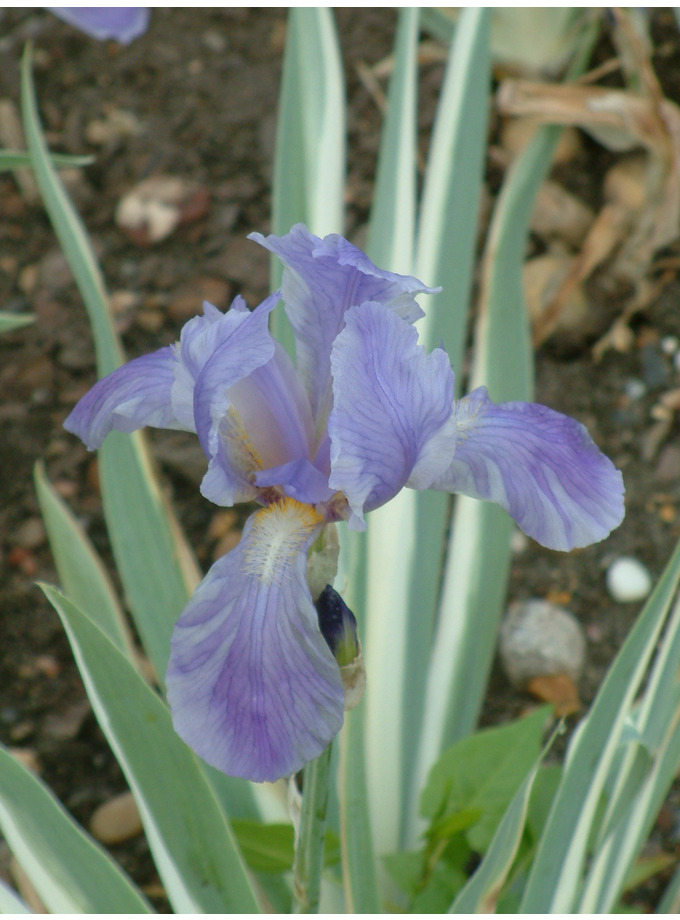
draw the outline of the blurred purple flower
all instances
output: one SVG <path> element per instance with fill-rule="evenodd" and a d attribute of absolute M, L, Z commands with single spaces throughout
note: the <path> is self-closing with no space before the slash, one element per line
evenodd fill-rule
<path fill-rule="evenodd" d="M 128 432 L 146 425 L 196 431 L 209 463 L 200 491 L 219 506 L 254 500 L 263 506 L 248 519 L 240 544 L 213 565 L 178 620 L 173 637 L 166 685 L 176 731 L 200 756 L 226 773 L 261 781 L 291 774 L 326 748 L 343 723 L 343 692 L 339 668 L 323 636 L 305 575 L 308 551 L 327 522 L 344 519 L 352 529 L 365 529 L 364 514 L 386 503 L 405 486 L 458 492 L 501 504 L 525 532 L 547 547 L 564 551 L 603 539 L 624 517 L 622 476 L 595 445 L 582 425 L 543 406 L 527 403 L 493 404 L 482 386 L 460 401 L 453 398 L 453 373 L 443 348 L 426 355 L 413 324 L 422 314 L 414 295 L 431 290 L 414 278 L 382 271 L 340 235 L 317 238 L 299 224 L 283 237 L 250 235 L 285 263 L 281 295 L 296 338 L 297 368 L 268 331 L 268 316 L 279 298 L 279 291 L 250 312 L 239 296 L 225 315 L 206 302 L 203 314 L 186 323 L 177 344 L 134 360 L 97 383 L 76 406 L 64 425 L 95 450 L 112 428 Z"/>
<path fill-rule="evenodd" d="M 54 14 L 69 24 L 79 29 L 94 38 L 101 40 L 114 39 L 123 44 L 127 45 L 145 32 L 148 26 L 150 11 L 147 7 L 124 8 L 115 7 L 95 8 L 47 8 Z"/>

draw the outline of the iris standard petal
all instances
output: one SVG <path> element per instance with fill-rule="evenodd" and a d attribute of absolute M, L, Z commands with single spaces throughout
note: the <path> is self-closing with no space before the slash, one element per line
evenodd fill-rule
<path fill-rule="evenodd" d="M 149 8 L 143 7 L 126 8 L 120 7 L 108 7 L 90 8 L 80 7 L 78 8 L 47 8 L 54 14 L 69 24 L 76 27 L 90 36 L 99 40 L 114 39 L 123 44 L 128 44 L 145 32 L 148 26 L 150 14 Z"/>
<path fill-rule="evenodd" d="M 240 545 L 214 564 L 183 612 L 175 628 L 167 677 L 168 696 L 176 732 L 205 760 L 225 773 L 257 781 L 271 781 L 293 774 L 327 747 L 343 723 L 344 693 L 339 668 L 322 635 L 305 578 L 308 546 L 317 537 L 322 520 L 312 507 L 287 499 L 255 513 L 247 522 Z"/>
<path fill-rule="evenodd" d="M 177 360 L 172 347 L 165 347 L 155 352 L 135 359 L 98 381 L 77 404 L 64 423 L 66 430 L 78 436 L 91 451 L 98 448 L 112 428 L 128 433 L 147 425 L 164 428 L 192 430 L 174 412 L 171 396 L 177 364 Z"/>
<path fill-rule="evenodd" d="M 600 541 L 622 521 L 624 513 L 622 476 L 607 457 L 600 452 L 583 425 L 542 405 L 518 402 L 495 404 L 489 400 L 486 388 L 480 387 L 453 405 L 459 433 L 454 458 L 448 470 L 431 487 L 496 502 L 508 511 L 523 531 L 550 549 L 567 550 Z"/>
<path fill-rule="evenodd" d="M 274 351 L 274 343 L 268 331 L 268 315 L 276 304 L 279 295 L 272 295 L 251 312 L 241 297 L 236 297 L 228 312 L 224 313 L 208 302 L 203 303 L 204 314 L 195 317 L 184 325 L 176 351 L 178 362 L 172 394 L 174 411 L 187 427 L 198 432 L 203 448 L 212 418 L 209 405 L 203 400 L 196 413 L 195 387 L 204 369 L 213 359 L 217 371 L 222 366 L 232 384 L 270 359 Z"/>
<path fill-rule="evenodd" d="M 253 486 L 253 474 L 259 471 L 286 466 L 292 462 L 306 459 L 312 452 L 312 418 L 308 399 L 291 361 L 281 345 L 272 341 L 264 324 L 262 331 L 271 345 L 270 360 L 253 367 L 259 360 L 257 343 L 253 337 L 242 347 L 235 347 L 231 340 L 215 352 L 200 375 L 195 387 L 194 402 L 198 434 L 210 463 L 201 487 L 202 494 L 215 503 L 225 505 L 255 498 L 258 492 Z M 312 501 L 301 493 L 301 500 Z"/>
<path fill-rule="evenodd" d="M 334 402 L 328 426 L 331 443 L 331 463 L 330 488 L 345 493 L 353 513 L 350 526 L 361 527 L 362 514 L 385 503 L 407 484 L 424 489 L 449 467 L 456 443 L 456 426 L 451 413 L 454 377 L 446 353 L 438 348 L 429 355 L 417 343 L 417 331 L 380 303 L 367 303 L 347 311 L 345 328 L 337 337 L 331 356 Z"/>
<path fill-rule="evenodd" d="M 303 224 L 297 224 L 283 237 L 253 233 L 249 237 L 277 255 L 285 265 L 281 293 L 295 336 L 297 365 L 307 390 L 319 433 L 325 424 L 331 404 L 330 379 L 330 354 L 332 343 L 343 326 L 345 313 L 350 307 L 369 301 L 381 302 L 411 323 L 424 314 L 415 300 L 415 294 L 434 291 L 415 278 L 380 270 L 358 249 L 342 237 L 334 234 L 321 239 L 311 234 Z"/>

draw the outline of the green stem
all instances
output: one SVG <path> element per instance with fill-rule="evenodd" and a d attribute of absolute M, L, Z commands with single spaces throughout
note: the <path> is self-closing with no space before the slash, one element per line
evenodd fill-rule
<path fill-rule="evenodd" d="M 329 773 L 331 745 L 315 760 L 307 764 L 304 768 L 302 802 L 299 832 L 296 843 L 294 863 L 293 913 L 318 913 L 320 885 L 323 862 L 325 828 L 329 786 Z"/>

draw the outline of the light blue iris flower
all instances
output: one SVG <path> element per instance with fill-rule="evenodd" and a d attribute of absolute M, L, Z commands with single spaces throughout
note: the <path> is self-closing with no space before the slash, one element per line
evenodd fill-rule
<path fill-rule="evenodd" d="M 146 425 L 195 431 L 209 462 L 201 493 L 220 506 L 253 500 L 262 506 L 247 521 L 240 544 L 213 565 L 179 618 L 173 636 L 166 688 L 177 732 L 201 757 L 226 773 L 262 782 L 291 774 L 323 751 L 343 724 L 344 693 L 339 668 L 322 635 L 306 576 L 308 551 L 328 521 L 346 520 L 351 529 L 365 529 L 364 514 L 386 503 L 404 487 L 458 492 L 502 505 L 526 533 L 548 548 L 567 550 L 603 539 L 624 517 L 622 476 L 598 449 L 582 425 L 543 406 L 526 403 L 493 404 L 482 386 L 460 401 L 453 398 L 454 376 L 443 348 L 426 354 L 413 323 L 423 314 L 414 297 L 430 290 L 415 278 L 382 271 L 345 239 L 335 234 L 320 240 L 299 224 L 283 237 L 250 235 L 284 262 L 283 287 L 251 312 L 239 296 L 225 315 L 210 304 L 183 327 L 179 343 L 132 361 L 97 383 L 76 406 L 64 425 L 95 450 L 112 428 L 128 432 Z M 296 336 L 297 368 L 268 331 L 268 315 L 281 297 Z"/>
<path fill-rule="evenodd" d="M 122 7 L 89 8 L 85 7 L 71 8 L 47 8 L 54 14 L 69 24 L 81 30 L 91 37 L 101 40 L 114 39 L 123 44 L 128 44 L 145 32 L 148 26 L 150 11 L 145 7 L 126 8 Z"/>

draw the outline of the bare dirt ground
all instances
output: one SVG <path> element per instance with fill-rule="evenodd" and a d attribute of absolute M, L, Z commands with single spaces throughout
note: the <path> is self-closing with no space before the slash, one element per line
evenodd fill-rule
<path fill-rule="evenodd" d="M 154 10 L 148 33 L 125 49 L 87 39 L 41 10 L 0 10 L 0 98 L 19 104 L 19 59 L 26 38 L 35 40 L 36 80 L 42 117 L 51 148 L 68 153 L 93 153 L 95 164 L 66 178 L 101 260 L 128 355 L 132 357 L 175 341 L 182 325 L 206 298 L 224 309 L 238 292 L 253 306 L 268 292 L 267 253 L 245 239 L 249 231 L 269 229 L 272 150 L 286 16 L 279 10 Z M 66 414 L 95 379 L 92 340 L 81 301 L 40 203 L 8 173 L 0 181 L 0 309 L 36 314 L 35 325 L 0 338 L 0 741 L 34 754 L 42 776 L 76 817 L 86 823 L 96 806 L 124 788 L 124 779 L 93 718 L 59 620 L 33 582 L 57 580 L 31 484 L 33 465 L 43 458 L 50 478 L 81 518 L 102 554 L 110 561 L 97 487 L 96 459 L 61 428 Z M 619 555 L 634 555 L 658 577 L 680 533 L 680 432 L 674 418 L 660 431 L 657 407 L 662 396 L 680 385 L 680 371 L 672 356 L 672 337 L 680 339 L 678 243 L 659 253 L 666 261 L 663 287 L 632 323 L 633 337 L 626 351 L 610 350 L 596 363 L 591 347 L 615 319 L 627 293 L 613 285 L 604 265 L 588 282 L 588 328 L 570 339 L 552 336 L 537 352 L 537 400 L 579 419 L 623 472 L 627 491 L 627 520 L 606 542 L 566 556 L 529 544 L 513 558 L 511 598 L 548 597 L 569 607 L 582 621 L 588 640 L 588 663 L 578 691 L 588 704 L 640 607 L 615 603 L 606 590 L 604 572 L 609 561 Z M 337 12 L 349 90 L 349 171 L 347 187 L 347 236 L 360 242 L 370 204 L 381 118 L 377 103 L 357 74 L 357 64 L 373 65 L 390 53 L 397 14 L 383 9 L 345 9 Z M 153 435 L 164 474 L 203 566 L 232 543 L 239 518 L 227 519 L 198 495 L 203 456 L 182 437 Z M 156 245 L 125 233 L 115 224 L 114 212 L 122 196 L 146 177 L 170 174 L 191 185 L 185 222 Z M 602 180 L 614 156 L 583 134 L 573 154 L 554 175 L 596 213 L 602 208 Z M 653 62 L 667 96 L 679 103 L 680 35 L 669 12 L 655 13 Z M 486 723 L 517 715 L 529 702 L 495 668 L 484 716 Z M 653 847 L 676 853 L 680 839 L 680 799 L 673 793 L 654 832 Z M 444 66 L 430 60 L 421 71 L 423 154 Z M 153 882 L 153 867 L 141 836 L 116 850 L 123 864 L 141 884 Z M 502 157 L 490 156 L 487 183 L 490 197 L 499 190 Z M 636 895 L 641 910 L 653 907 L 653 886 Z M 605 38 L 597 51 L 601 61 L 614 54 Z M 492 115 L 492 143 L 498 144 L 500 121 Z M 532 252 L 541 252 L 546 245 L 535 237 Z M 0 842 L 0 867 L 7 865 Z"/>

